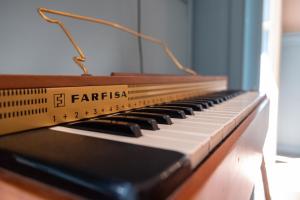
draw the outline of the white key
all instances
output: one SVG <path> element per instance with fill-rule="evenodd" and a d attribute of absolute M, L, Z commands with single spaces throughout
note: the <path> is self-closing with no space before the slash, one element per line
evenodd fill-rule
<path fill-rule="evenodd" d="M 197 123 L 185 122 L 187 124 L 176 124 L 169 126 L 171 125 L 159 125 L 159 128 L 164 131 L 166 130 L 171 132 L 180 133 L 188 133 L 196 135 L 205 136 L 209 138 L 210 142 L 210 150 L 211 150 L 218 144 L 222 141 L 223 137 L 223 130 L 221 125 L 210 124 L 202 125 Z"/>
<path fill-rule="evenodd" d="M 197 115 L 199 116 L 193 116 L 188 118 L 188 120 L 190 120 L 198 122 L 207 122 L 211 124 L 221 124 L 223 128 L 223 138 L 227 136 L 234 127 L 236 127 L 236 119 L 235 121 L 236 116 L 231 117 L 217 116 L 204 116 L 206 115 L 201 116 Z"/>
<path fill-rule="evenodd" d="M 160 130 L 154 132 L 150 134 L 149 132 L 143 130 L 142 132 L 145 133 L 143 136 L 136 138 L 131 137 L 114 135 L 110 134 L 96 132 L 92 131 L 88 131 L 70 128 L 60 126 L 56 126 L 49 129 L 64 132 L 81 135 L 109 140 L 144 146 L 174 151 L 182 153 L 188 157 L 191 162 L 191 166 L 194 167 L 203 159 L 208 155 L 210 146 L 209 145 L 209 138 L 201 136 L 197 137 L 197 140 L 184 140 L 168 137 L 167 136 L 168 133 L 164 133 L 164 131 Z M 158 135 L 161 134 L 161 136 Z"/>
<path fill-rule="evenodd" d="M 159 124 L 160 130 L 154 131 L 146 130 L 142 130 L 142 136 L 138 138 L 135 138 L 124 136 L 113 135 L 109 134 L 75 129 L 57 126 L 50 129 L 65 132 L 93 137 L 139 145 L 175 151 L 185 154 L 189 158 L 193 168 L 203 160 L 209 153 L 217 145 L 248 115 L 258 103 L 259 99 L 258 93 L 254 92 L 248 92 L 243 94 L 204 110 L 205 111 L 194 111 L 195 115 L 187 115 L 187 119 L 179 119 L 171 118 L 174 124 L 170 125 Z"/>

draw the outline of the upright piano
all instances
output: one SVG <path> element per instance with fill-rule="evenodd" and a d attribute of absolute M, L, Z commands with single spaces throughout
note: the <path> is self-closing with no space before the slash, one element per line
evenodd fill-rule
<path fill-rule="evenodd" d="M 46 21 L 57 24 L 61 27 L 79 55 L 73 59 L 83 71 L 84 76 L 0 75 L 0 191 L 1 199 L 116 199 L 120 200 L 145 199 L 250 199 L 253 191 L 255 180 L 261 174 L 266 184 L 265 171 L 262 150 L 268 126 L 268 113 L 269 105 L 267 97 L 255 91 L 227 90 L 227 77 L 219 76 L 201 76 L 181 64 L 166 44 L 156 39 L 118 24 L 99 19 L 40 8 L 39 13 Z M 166 54 L 177 67 L 192 75 L 172 75 L 121 73 L 114 73 L 110 76 L 91 76 L 83 63 L 85 56 L 61 21 L 47 17 L 46 13 L 55 14 L 96 23 L 104 24 L 160 45 Z M 268 195 L 266 186 L 266 199 Z"/>

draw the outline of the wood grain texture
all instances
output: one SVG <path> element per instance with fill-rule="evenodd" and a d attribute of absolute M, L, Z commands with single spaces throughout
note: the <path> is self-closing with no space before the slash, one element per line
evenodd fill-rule
<path fill-rule="evenodd" d="M 0 89 L 30 88 L 49 87 L 69 87 L 86 86 L 109 85 L 117 85 L 124 84 L 128 85 L 145 84 L 160 84 L 183 83 L 187 83 L 207 81 L 223 80 L 227 81 L 227 78 L 223 76 L 214 76 L 210 77 L 208 76 L 191 76 L 184 75 L 180 76 L 172 75 L 138 75 L 106 76 L 55 76 L 33 75 L 0 75 Z"/>
<path fill-rule="evenodd" d="M 199 167 L 187 180 L 187 181 L 178 188 L 170 198 L 171 199 L 202 199 L 206 200 L 215 199 L 229 200 L 250 199 L 253 189 L 255 178 L 260 175 L 260 168 L 262 161 L 262 150 L 268 126 L 268 122 L 269 104 L 265 97 L 260 106 L 249 115 L 235 130 Z"/>

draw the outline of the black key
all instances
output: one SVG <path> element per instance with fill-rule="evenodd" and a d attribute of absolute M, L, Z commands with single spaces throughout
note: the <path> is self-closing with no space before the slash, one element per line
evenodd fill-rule
<path fill-rule="evenodd" d="M 158 108 L 162 108 L 173 109 L 185 111 L 183 112 L 187 115 L 194 115 L 193 109 L 189 107 L 177 106 L 161 105 L 156 105 L 158 106 L 153 106 L 151 107 Z"/>
<path fill-rule="evenodd" d="M 222 97 L 218 97 L 225 101 L 228 101 L 226 100 L 230 99 L 229 95 L 226 95 Z"/>
<path fill-rule="evenodd" d="M 145 107 L 147 108 L 137 109 L 137 111 L 142 112 L 149 113 L 153 113 L 166 114 L 173 118 L 176 118 L 185 119 L 186 117 L 185 113 L 181 110 L 167 109 L 159 108 L 155 108 Z"/>
<path fill-rule="evenodd" d="M 181 103 L 192 103 L 199 104 L 204 108 L 202 109 L 206 109 L 210 107 L 210 104 L 208 102 L 204 101 L 200 101 L 194 100 L 195 101 L 191 100 L 188 100 L 184 101 L 178 101 Z"/>
<path fill-rule="evenodd" d="M 206 102 L 210 107 L 213 106 L 214 106 L 214 105 L 213 101 L 207 100 L 202 102 Z M 201 101 L 201 100 L 200 99 L 200 101 Z"/>
<path fill-rule="evenodd" d="M 202 105 L 203 108 L 206 109 L 213 105 L 213 101 L 212 104 L 208 104 L 210 103 L 206 101 L 195 101 L 196 103 Z"/>
<path fill-rule="evenodd" d="M 194 99 L 208 100 L 213 101 L 213 103 L 217 104 L 227 100 L 240 94 L 242 92 L 237 90 L 236 90 L 233 90 L 229 91 L 222 91 L 214 93 L 208 94 Z"/>
<path fill-rule="evenodd" d="M 100 119 L 111 120 L 125 122 L 129 122 L 138 124 L 142 129 L 153 130 L 159 130 L 157 123 L 155 120 L 155 119 L 140 117 L 133 116 L 129 116 L 115 115 L 116 116 L 112 116 L 97 118 Z"/>
<path fill-rule="evenodd" d="M 212 101 L 214 104 L 218 104 L 222 102 L 224 102 L 220 99 L 213 98 L 209 98 L 203 97 L 204 98 L 200 97 L 202 98 L 197 98 L 196 100 Z"/>
<path fill-rule="evenodd" d="M 203 99 L 206 97 L 195 97 L 193 98 L 188 99 L 179 101 L 176 102 L 203 102 L 208 103 L 209 106 L 213 106 L 215 103 L 211 100 L 207 98 L 208 99 Z"/>
<path fill-rule="evenodd" d="M 204 96 L 203 98 L 210 99 L 218 99 L 223 100 L 224 96 L 225 95 L 213 95 L 215 96 L 211 95 L 211 97 L 209 94 L 208 96 Z M 200 96 L 200 98 L 201 98 L 201 97 Z"/>
<path fill-rule="evenodd" d="M 214 98 L 214 100 L 218 100 L 220 104 L 221 103 L 225 101 L 227 100 L 222 98 L 218 97 L 220 98 Z"/>
<path fill-rule="evenodd" d="M 25 172 L 24 175 L 66 191 L 75 193 L 79 195 L 80 199 L 116 199 L 120 200 L 139 199 L 148 195 L 146 198 L 151 199 L 166 199 L 168 194 L 186 178 L 190 175 L 192 171 L 188 159 L 184 154 L 174 151 L 161 149 L 98 138 L 91 137 L 52 130 L 47 128 L 28 131 L 21 134 L 12 134 L 7 137 L 1 137 L 0 144 L 1 166 L 17 172 Z M 158 194 L 152 194 L 159 188 Z M 167 178 L 161 174 L 168 174 Z"/>
<path fill-rule="evenodd" d="M 211 100 L 218 102 L 216 103 L 222 103 L 224 100 L 220 98 L 215 98 Z"/>
<path fill-rule="evenodd" d="M 110 134 L 126 136 L 133 137 L 138 137 L 142 136 L 141 131 L 139 125 L 138 125 L 134 123 L 121 122 L 112 120 L 86 120 L 88 121 L 83 121 L 72 123 L 65 125 L 67 127 L 93 131 L 97 132 L 110 133 Z"/>
<path fill-rule="evenodd" d="M 162 124 L 166 124 L 170 125 L 173 124 L 169 115 L 153 113 L 134 112 L 126 112 L 128 113 L 123 113 L 118 115 L 127 116 L 134 116 L 150 118 L 154 119 L 158 122 L 156 123 Z"/>
<path fill-rule="evenodd" d="M 238 90 L 230 94 L 232 97 L 235 97 L 244 93 L 244 91 L 238 91 Z"/>
<path fill-rule="evenodd" d="M 203 98 L 210 99 L 219 100 L 221 102 L 226 101 L 228 99 L 227 94 L 213 94 L 215 95 L 211 95 L 203 96 Z"/>
<path fill-rule="evenodd" d="M 203 108 L 200 104 L 192 103 L 188 103 L 174 102 L 170 102 L 172 103 L 167 103 L 163 105 L 178 106 L 189 107 L 196 111 L 202 111 L 203 109 Z"/>
<path fill-rule="evenodd" d="M 214 105 L 214 102 L 210 100 L 204 100 L 192 99 L 192 101 L 196 101 L 198 103 L 199 102 L 203 103 L 201 102 L 208 104 L 209 108 L 210 107 Z"/>
<path fill-rule="evenodd" d="M 226 95 L 225 96 L 221 96 L 217 98 L 224 100 L 223 101 L 229 100 L 228 99 L 230 98 Z"/>

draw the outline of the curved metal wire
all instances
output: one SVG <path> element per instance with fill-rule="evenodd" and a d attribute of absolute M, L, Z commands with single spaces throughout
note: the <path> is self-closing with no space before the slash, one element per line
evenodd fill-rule
<path fill-rule="evenodd" d="M 47 9 L 45 8 L 40 8 L 39 7 L 38 12 L 42 18 L 46 20 L 47 22 L 52 23 L 58 24 L 62 29 L 70 41 L 73 46 L 76 50 L 78 52 L 79 56 L 74 56 L 73 59 L 76 64 L 83 70 L 83 75 L 88 75 L 88 71 L 87 67 L 85 67 L 83 63 L 86 59 L 85 55 L 81 49 L 77 44 L 72 36 L 68 30 L 67 30 L 62 22 L 56 19 L 53 19 L 47 16 L 46 15 L 45 13 L 55 14 L 80 20 L 88 21 L 89 22 L 101 24 L 112 27 L 121 31 L 129 33 L 134 36 L 136 37 L 140 37 L 155 44 L 159 45 L 174 64 L 179 69 L 193 75 L 197 75 L 197 73 L 193 70 L 187 67 L 183 66 L 173 53 L 168 47 L 165 43 L 153 37 L 135 31 L 127 27 L 120 24 L 102 19 L 78 15 L 70 13 Z"/>

